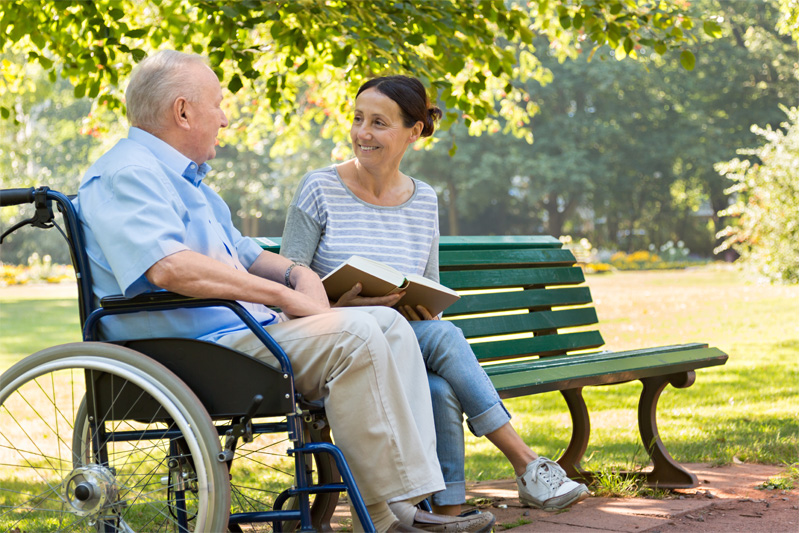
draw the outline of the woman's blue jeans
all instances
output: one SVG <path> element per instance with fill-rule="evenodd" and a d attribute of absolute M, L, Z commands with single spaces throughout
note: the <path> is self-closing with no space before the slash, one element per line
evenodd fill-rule
<path fill-rule="evenodd" d="M 467 423 L 472 433 L 479 437 L 498 429 L 508 422 L 511 418 L 487 375 L 478 363 L 474 354 L 460 329 L 447 320 L 410 321 L 418 340 L 427 369 L 433 407 L 437 442 L 437 453 L 446 484 L 446 490 L 432 495 L 433 505 L 457 505 L 465 502 L 464 448 L 463 413 L 467 418 Z"/>

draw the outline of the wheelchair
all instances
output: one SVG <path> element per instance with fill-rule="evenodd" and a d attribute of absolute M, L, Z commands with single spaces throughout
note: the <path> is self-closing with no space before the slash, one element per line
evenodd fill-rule
<path fill-rule="evenodd" d="M 331 443 L 322 406 L 308 403 L 295 391 L 291 364 L 285 352 L 238 303 L 224 300 L 200 300 L 163 292 L 143 294 L 129 300 L 117 295 L 95 303 L 89 266 L 80 225 L 70 197 L 46 187 L 0 190 L 0 206 L 34 203 L 35 215 L 7 230 L 0 239 L 28 224 L 41 228 L 55 227 L 67 240 L 78 284 L 78 302 L 84 341 L 50 347 L 21 360 L 0 376 L 0 531 L 197 532 L 238 531 L 330 530 L 329 523 L 341 491 L 345 493 L 365 531 L 375 531 L 342 452 Z M 272 367 L 244 353 L 204 341 L 180 338 L 133 339 L 110 342 L 99 342 L 97 331 L 103 317 L 117 314 L 222 305 L 237 314 L 279 360 L 280 368 Z M 62 214 L 64 230 L 57 224 L 53 206 Z"/>

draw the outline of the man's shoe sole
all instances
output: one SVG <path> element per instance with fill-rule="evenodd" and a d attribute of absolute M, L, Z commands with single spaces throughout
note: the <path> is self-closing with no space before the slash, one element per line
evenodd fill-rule
<path fill-rule="evenodd" d="M 424 531 L 435 531 L 446 532 L 467 531 L 473 533 L 487 533 L 491 532 L 496 520 L 493 514 L 489 513 L 479 513 L 482 515 L 487 515 L 491 517 L 490 521 L 480 527 L 480 529 L 460 528 L 458 525 L 465 526 L 468 521 L 464 521 L 459 524 L 456 522 L 452 522 L 445 524 L 430 524 L 415 522 L 413 527 Z M 480 524 L 476 524 L 472 527 L 476 527 Z"/>

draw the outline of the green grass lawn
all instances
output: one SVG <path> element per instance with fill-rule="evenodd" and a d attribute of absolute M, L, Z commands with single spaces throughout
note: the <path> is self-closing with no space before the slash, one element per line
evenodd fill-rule
<path fill-rule="evenodd" d="M 729 463 L 733 461 L 795 464 L 798 459 L 798 286 L 773 286 L 748 283 L 740 273 L 725 266 L 711 266 L 692 270 L 648 272 L 622 272 L 588 277 L 607 349 L 616 350 L 703 341 L 724 351 L 730 356 L 725 366 L 698 370 L 696 384 L 686 389 L 666 388 L 659 403 L 658 419 L 660 435 L 672 455 L 680 462 Z M 586 455 L 588 468 L 600 469 L 613 465 L 629 468 L 640 466 L 646 456 L 640 444 L 635 411 L 642 386 L 638 381 L 622 385 L 584 389 L 593 431 Z M 571 420 L 560 393 L 555 392 L 505 401 L 513 416 L 512 425 L 537 452 L 555 458 L 566 448 L 571 431 Z M 467 480 L 509 478 L 513 471 L 485 439 L 476 439 L 470 433 L 467 439 Z"/>
<path fill-rule="evenodd" d="M 681 271 L 627 272 L 589 276 L 588 282 L 595 300 L 607 349 L 614 350 L 704 341 L 730 354 L 726 366 L 698 370 L 696 384 L 686 389 L 666 388 L 660 400 L 658 415 L 660 434 L 668 449 L 679 462 L 729 463 L 733 461 L 796 464 L 798 455 L 798 287 L 760 285 L 747 282 L 741 274 L 721 265 Z M 36 294 L 0 288 L 0 370 L 4 370 L 19 358 L 51 345 L 80 340 L 76 299 L 54 289 L 52 298 L 40 290 Z M 630 468 L 641 464 L 643 457 L 636 421 L 636 407 L 641 387 L 639 381 L 623 385 L 584 389 L 584 395 L 590 410 L 593 432 L 586 456 L 590 469 L 615 465 Z M 559 392 L 507 400 L 506 404 L 514 416 L 512 424 L 537 452 L 555 458 L 566 448 L 571 430 L 569 414 Z M 512 468 L 486 440 L 467 436 L 467 476 L 468 480 L 512 478 Z"/>

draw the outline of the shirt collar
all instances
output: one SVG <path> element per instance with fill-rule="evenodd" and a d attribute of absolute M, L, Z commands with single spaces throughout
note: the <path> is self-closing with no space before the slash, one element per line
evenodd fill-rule
<path fill-rule="evenodd" d="M 161 161 L 172 170 L 186 179 L 194 185 L 198 186 L 211 168 L 206 162 L 199 166 L 194 162 L 164 141 L 146 131 L 136 127 L 130 127 L 128 135 L 129 139 L 143 145 L 149 150 Z"/>

